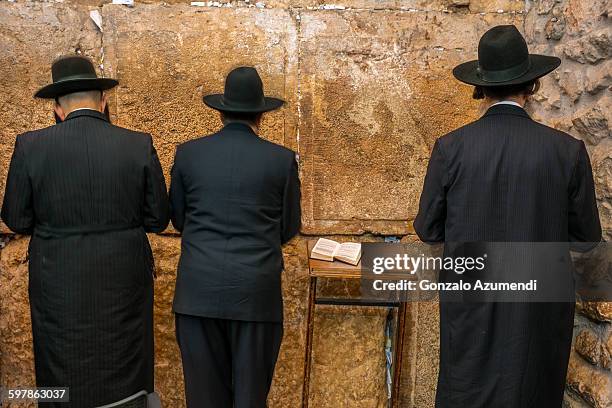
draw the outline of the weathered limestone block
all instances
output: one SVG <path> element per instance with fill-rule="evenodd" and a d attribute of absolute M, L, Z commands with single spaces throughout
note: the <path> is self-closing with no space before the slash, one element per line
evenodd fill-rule
<path fill-rule="evenodd" d="M 384 338 L 384 328 L 386 317 L 385 308 L 351 310 L 350 308 L 343 308 L 319 306 L 315 318 L 315 329 L 317 339 L 314 341 L 311 380 L 311 388 L 310 405 L 317 408 L 346 407 L 382 408 L 387 406 L 386 402 Z M 337 346 L 332 347 L 331 341 Z"/>
<path fill-rule="evenodd" d="M 543 112 L 548 113 L 551 111 L 555 112 L 561 109 L 563 100 L 562 96 L 562 92 L 555 79 L 555 77 L 560 77 L 555 72 L 554 74 L 541 78 L 540 81 L 541 86 L 539 92 L 533 96 L 533 100 L 538 103 L 537 108 L 546 107 L 546 110 L 542 109 L 538 109 L 534 111 L 530 109 L 532 117 L 537 120 L 541 120 L 537 117 Z M 559 126 L 554 126 L 554 127 L 564 131 L 571 126 L 571 121 L 567 120 L 567 124 L 564 129 Z M 563 95 L 567 93 L 567 91 L 563 91 Z"/>
<path fill-rule="evenodd" d="M 307 261 L 306 238 L 299 236 L 294 239 L 285 246 L 283 250 L 285 270 L 282 275 L 284 304 L 284 332 L 279 359 L 276 366 L 272 389 L 269 398 L 269 407 L 278 408 L 294 406 L 300 406 L 301 402 L 304 364 L 305 340 L 308 288 L 308 270 Z M 320 337 L 316 338 L 321 341 Z"/>
<path fill-rule="evenodd" d="M 591 329 L 584 329 L 576 336 L 575 343 L 575 350 L 584 358 L 591 363 L 600 367 L 609 369 L 612 368 L 611 364 L 611 355 L 606 343 L 606 339 L 604 338 L 610 330 L 609 324 L 607 325 L 603 325 L 599 328 L 598 333 Z"/>
<path fill-rule="evenodd" d="M 544 31 L 547 39 L 552 40 L 558 41 L 562 39 L 566 32 L 567 22 L 564 13 L 560 7 L 553 7 L 549 10 L 550 14 L 549 18 L 544 27 Z M 547 10 L 547 12 L 543 14 L 549 14 Z"/>
<path fill-rule="evenodd" d="M 33 360 L 31 325 L 28 297 L 27 246 L 30 241 L 26 238 L 21 238 L 10 242 L 0 253 L 0 368 L 0 384 L 8 387 L 33 386 L 35 382 Z M 19 406 L 35 407 L 35 404 L 24 404 Z"/>
<path fill-rule="evenodd" d="M 469 3 L 469 8 L 472 13 L 490 12 L 505 13 L 512 12 L 516 12 L 520 13 L 524 11 L 526 6 L 525 1 L 519 0 L 471 0 Z"/>
<path fill-rule="evenodd" d="M 566 388 L 564 395 L 564 399 L 562 404 L 562 408 L 592 408 L 591 404 L 588 404 L 581 398 L 569 389 Z"/>
<path fill-rule="evenodd" d="M 607 369 L 612 369 L 612 330 L 609 325 L 607 329 L 608 334 L 607 335 L 607 339 L 605 345 L 605 353 L 607 354 L 608 360 L 604 362 L 604 367 L 609 368 Z"/>
<path fill-rule="evenodd" d="M 370 11 L 318 11 L 301 13 L 300 36 L 300 87 L 302 120 L 300 126 L 300 152 L 306 171 L 303 175 L 303 198 L 304 231 L 308 233 L 342 232 L 357 233 L 369 231 L 399 234 L 411 233 L 411 221 L 415 216 L 423 178 L 432 145 L 437 137 L 476 118 L 478 104 L 471 99 L 471 88 L 460 84 L 451 76 L 451 69 L 457 63 L 475 55 L 479 36 L 492 25 L 520 21 L 512 16 Z"/>
<path fill-rule="evenodd" d="M 585 63 L 593 64 L 609 58 L 612 54 L 612 46 L 610 38 L 610 30 L 602 29 L 601 30 L 594 32 L 588 34 L 575 40 L 566 43 L 564 47 L 564 53 L 567 58 L 584 64 Z"/>
<path fill-rule="evenodd" d="M 612 322 L 612 302 L 577 302 L 578 311 L 591 319 L 595 321 L 606 322 Z"/>
<path fill-rule="evenodd" d="M 588 143 L 592 145 L 596 145 L 602 140 L 611 137 L 612 133 L 611 129 L 612 121 L 612 98 L 608 96 L 600 98 L 594 105 L 588 106 L 576 112 L 571 120 L 574 126 L 574 130 Z"/>
<path fill-rule="evenodd" d="M 583 71 L 579 69 L 577 70 L 575 66 L 565 64 L 562 68 L 558 69 L 555 76 L 558 78 L 558 82 L 561 89 L 574 104 L 579 99 L 585 88 L 585 76 Z"/>
<path fill-rule="evenodd" d="M 182 367 L 178 348 L 175 337 L 174 316 L 172 312 L 172 303 L 174 292 L 174 285 L 180 250 L 180 239 L 177 237 L 161 236 L 150 234 L 149 238 L 155 259 L 155 269 L 156 273 L 154 306 L 155 344 L 155 387 L 165 406 L 184 407 L 184 391 Z"/>
<path fill-rule="evenodd" d="M 589 66 L 587 69 L 587 75 L 586 90 L 591 94 L 596 94 L 604 90 L 609 89 L 612 84 L 612 60 L 608 60 L 594 66 Z"/>
<path fill-rule="evenodd" d="M 567 30 L 568 34 L 578 36 L 597 29 L 598 25 L 605 24 L 609 15 L 608 12 L 609 2 L 605 0 L 593 0 L 589 1 L 577 0 L 563 0 L 559 1 L 555 0 L 558 8 L 562 10 L 564 16 L 567 21 Z"/>
<path fill-rule="evenodd" d="M 402 372 L 400 393 L 401 399 L 400 407 L 434 407 L 438 373 L 439 351 L 439 342 L 440 338 L 439 327 L 439 305 L 436 300 L 424 302 L 410 302 L 407 306 L 406 333 L 404 337 L 403 372 Z M 420 242 L 416 235 L 408 235 L 402 238 L 401 243 L 409 243 Z M 431 256 L 442 256 L 441 248 L 437 248 L 432 252 Z"/>
<path fill-rule="evenodd" d="M 2 90 L 0 97 L 0 201 L 3 196 L 6 176 L 16 136 L 23 132 L 47 126 L 53 123 L 52 105 L 48 102 L 33 99 L 33 95 L 37 89 L 51 81 L 50 65 L 53 60 L 63 54 L 79 52 L 92 58 L 96 63 L 100 63 L 101 35 L 90 20 L 88 7 L 50 3 L 23 3 L 1 2 L 0 8 L 0 86 Z"/>
<path fill-rule="evenodd" d="M 284 108 L 267 115 L 260 133 L 264 137 L 292 148 L 296 148 L 296 65 L 297 57 L 295 24 L 288 11 L 250 8 L 201 8 L 182 5 L 167 6 L 158 5 L 141 5 L 132 9 L 113 5 L 105 5 L 103 11 L 105 71 L 121 81 L 113 100 L 118 124 L 152 133 L 165 174 L 168 177 L 177 144 L 218 130 L 221 126 L 218 113 L 202 104 L 202 94 L 222 93 L 225 76 L 231 69 L 241 65 L 253 65 L 259 70 L 267 93 L 285 99 L 288 103 Z"/>
<path fill-rule="evenodd" d="M 601 344 L 600 340 L 597 335 L 592 330 L 583 330 L 576 336 L 575 345 L 575 350 L 583 357 L 592 364 L 598 364 L 601 354 Z"/>
<path fill-rule="evenodd" d="M 572 351 L 568 369 L 567 386 L 593 407 L 598 408 L 608 408 L 612 403 L 612 378 L 607 371 L 595 368 L 584 360 L 576 353 Z"/>
<path fill-rule="evenodd" d="M 414 397 L 414 407 L 434 407 L 436 389 L 437 385 L 439 353 L 439 304 L 436 302 L 419 302 L 415 304 L 418 306 L 417 317 L 417 336 L 415 353 L 413 354 L 412 361 L 416 366 Z M 403 364 L 411 364 L 410 359 Z"/>
<path fill-rule="evenodd" d="M 596 195 L 598 199 L 598 204 L 602 226 L 603 230 L 608 230 L 612 229 L 612 206 L 611 202 L 612 198 L 612 139 L 608 137 L 591 150 L 591 160 L 593 171 L 596 191 Z"/>

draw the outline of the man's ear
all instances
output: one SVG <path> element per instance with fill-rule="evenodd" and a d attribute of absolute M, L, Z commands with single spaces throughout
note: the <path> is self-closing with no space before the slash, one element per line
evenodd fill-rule
<path fill-rule="evenodd" d="M 101 93 L 100 106 L 100 112 L 105 112 L 106 106 L 107 108 L 108 96 L 103 92 Z"/>
<path fill-rule="evenodd" d="M 62 121 L 64 121 L 66 116 L 64 109 L 61 106 L 58 102 L 55 102 L 54 105 L 54 111 L 57 117 Z"/>
<path fill-rule="evenodd" d="M 539 91 L 541 86 L 541 82 L 539 78 L 535 80 L 533 87 L 530 92 L 530 95 L 534 95 L 535 94 Z"/>

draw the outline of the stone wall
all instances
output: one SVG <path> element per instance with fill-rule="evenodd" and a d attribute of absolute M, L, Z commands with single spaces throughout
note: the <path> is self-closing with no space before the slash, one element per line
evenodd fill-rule
<path fill-rule="evenodd" d="M 605 239 L 610 242 L 612 231 L 612 143 L 610 128 L 612 121 L 612 108 L 610 91 L 612 70 L 611 16 L 612 3 L 604 1 L 589 1 L 564 0 L 534 2 L 525 19 L 525 32 L 535 52 L 555 54 L 563 59 L 561 67 L 543 80 L 543 89 L 534 106 L 534 117 L 538 120 L 565 131 L 585 141 L 590 155 L 596 182 L 596 191 Z M 581 304 L 577 309 L 574 332 L 574 345 L 569 366 L 566 404 L 568 408 L 589 406 L 598 407 L 612 407 L 612 303 L 602 304 Z"/>
<path fill-rule="evenodd" d="M 562 67 L 543 80 L 543 87 L 530 108 L 536 119 L 586 140 L 593 164 L 601 215 L 608 241 L 612 233 L 612 139 L 610 135 L 610 2 L 601 0 L 356 0 L 327 4 L 319 0 L 238 1 L 199 7 L 182 0 L 137 2 L 132 9 L 98 0 L 67 0 L 60 2 L 0 2 L 0 188 L 2 192 L 15 136 L 22 131 L 52 124 L 50 104 L 32 99 L 34 91 L 49 80 L 49 63 L 60 54 L 78 51 L 93 58 L 105 75 L 118 78 L 122 84 L 109 95 L 113 122 L 152 133 L 167 177 L 176 145 L 219 128 L 218 116 L 200 102 L 202 94 L 221 91 L 226 71 L 240 64 L 256 65 L 268 91 L 289 101 L 284 108 L 265 117 L 262 136 L 299 152 L 304 214 L 302 234 L 285 248 L 285 336 L 270 398 L 270 407 L 300 407 L 304 359 L 307 294 L 306 241 L 322 235 L 363 241 L 380 240 L 380 235 L 398 235 L 406 241 L 415 240 L 412 223 L 431 146 L 438 136 L 477 117 L 480 109 L 469 88 L 454 81 L 449 71 L 456 63 L 475 57 L 478 38 L 492 25 L 514 23 L 524 32 L 533 51 L 558 55 L 563 59 Z M 383 332 L 386 310 L 324 307 L 317 308 L 310 405 L 316 407 L 385 407 Z M 34 384 L 27 292 L 27 237 L 12 237 L 0 254 L 0 384 L 25 386 Z M 612 407 L 611 304 L 584 304 L 576 318 L 575 343 L 568 379 L 567 407 Z M 156 386 L 167 407 L 184 407 L 181 370 L 170 307 L 180 240 L 170 229 L 165 234 L 150 236 L 156 260 Z M 404 340 L 401 407 L 432 408 L 437 375 L 438 329 L 436 303 L 413 303 L 408 306 L 407 332 Z M 322 284 L 322 290 L 348 294 L 356 289 L 348 283 Z M 90 11 L 100 12 L 101 29 L 89 18 Z"/>

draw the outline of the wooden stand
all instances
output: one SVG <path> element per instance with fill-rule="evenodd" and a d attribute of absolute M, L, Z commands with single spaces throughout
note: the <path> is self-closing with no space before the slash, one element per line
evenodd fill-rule
<path fill-rule="evenodd" d="M 361 279 L 361 262 L 355 266 L 337 261 L 331 262 L 322 261 L 309 258 L 309 289 L 307 319 L 306 343 L 304 373 L 304 379 L 302 397 L 302 407 L 307 408 L 309 403 L 309 392 L 314 324 L 315 305 L 359 306 L 380 307 L 390 307 L 397 308 L 397 324 L 394 332 L 392 368 L 393 372 L 391 401 L 390 406 L 394 408 L 399 407 L 399 388 L 401 372 L 402 352 L 407 305 L 401 302 L 369 301 L 356 298 L 317 298 L 317 278 L 340 279 Z M 315 241 L 308 241 L 307 246 L 307 252 L 309 257 Z"/>

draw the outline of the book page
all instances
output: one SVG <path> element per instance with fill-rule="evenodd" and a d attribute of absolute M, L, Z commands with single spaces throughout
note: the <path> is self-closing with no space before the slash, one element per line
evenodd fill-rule
<path fill-rule="evenodd" d="M 354 243 L 348 242 L 340 245 L 340 246 L 335 255 L 337 259 L 356 265 L 358 263 L 361 256 L 361 243 Z"/>
<path fill-rule="evenodd" d="M 314 259 L 319 259 L 332 261 L 336 253 L 340 247 L 339 243 L 335 241 L 323 238 L 319 238 L 311 252 L 310 257 Z"/>

